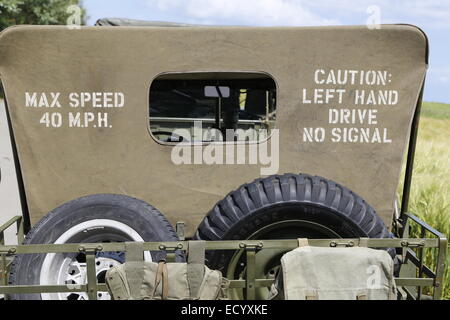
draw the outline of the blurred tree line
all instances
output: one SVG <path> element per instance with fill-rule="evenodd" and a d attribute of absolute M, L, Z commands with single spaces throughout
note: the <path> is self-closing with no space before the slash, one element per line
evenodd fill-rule
<path fill-rule="evenodd" d="M 80 8 L 81 17 L 80 23 L 85 25 L 86 13 L 84 9 L 83 9 L 81 1 L 77 0 L 0 0 L 0 31 L 9 26 L 20 24 L 53 25 L 66 25 L 70 16 L 74 13 L 68 7 L 72 5 L 78 5 Z"/>
<path fill-rule="evenodd" d="M 86 12 L 80 0 L 0 0 L 0 31 L 12 25 L 24 24 L 47 25 L 62 25 L 78 23 L 84 26 L 86 19 Z M 0 98 L 3 98 L 3 92 L 0 81 Z M 79 9 L 70 6 L 77 5 Z"/>

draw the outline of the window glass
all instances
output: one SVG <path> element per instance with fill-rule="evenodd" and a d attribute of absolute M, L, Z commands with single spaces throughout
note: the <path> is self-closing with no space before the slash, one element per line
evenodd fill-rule
<path fill-rule="evenodd" d="M 150 128 L 153 136 L 161 142 L 206 142 L 229 141 L 257 141 L 268 137 L 275 125 L 276 113 L 276 86 L 274 80 L 265 74 L 258 73 L 220 72 L 208 73 L 176 73 L 159 75 L 152 83 L 150 89 Z"/>

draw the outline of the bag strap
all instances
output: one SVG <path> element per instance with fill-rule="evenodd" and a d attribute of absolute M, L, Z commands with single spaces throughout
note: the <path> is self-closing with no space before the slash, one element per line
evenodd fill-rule
<path fill-rule="evenodd" d="M 124 266 L 129 288 L 130 294 L 131 299 L 139 299 L 141 295 L 141 289 L 144 277 L 143 248 L 143 242 L 125 242 L 125 248 L 126 252 L 125 257 L 127 262 Z"/>
<path fill-rule="evenodd" d="M 126 262 L 142 262 L 144 261 L 143 256 L 143 242 L 125 242 L 125 247 L 126 251 L 125 256 Z"/>
<path fill-rule="evenodd" d="M 309 246 L 309 243 L 307 238 L 299 238 L 297 239 L 298 243 L 298 247 L 304 247 Z"/>
<path fill-rule="evenodd" d="M 357 246 L 362 247 L 368 247 L 368 242 L 369 238 L 360 238 L 359 241 L 359 245 Z"/>
<path fill-rule="evenodd" d="M 364 293 L 359 293 L 358 295 L 357 293 L 356 300 L 367 300 L 367 295 Z"/>
<path fill-rule="evenodd" d="M 156 272 L 154 289 L 152 297 L 154 297 L 156 293 L 156 291 L 160 283 L 162 283 L 162 292 L 161 299 L 163 300 L 167 300 L 168 296 L 168 271 L 167 266 L 165 261 L 160 261 L 158 264 L 157 272 Z"/>
<path fill-rule="evenodd" d="M 192 299 L 198 299 L 199 295 L 200 287 L 202 283 L 204 275 L 205 269 L 204 263 L 205 261 L 205 254 L 206 242 L 202 240 L 200 241 L 188 241 L 188 254 L 187 273 L 188 285 L 189 283 L 190 297 Z"/>

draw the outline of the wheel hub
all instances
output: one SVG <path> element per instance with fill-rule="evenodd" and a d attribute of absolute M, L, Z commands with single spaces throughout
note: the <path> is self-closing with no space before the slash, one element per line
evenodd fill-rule
<path fill-rule="evenodd" d="M 113 242 L 138 241 L 144 240 L 132 229 L 126 225 L 117 221 L 102 219 L 95 219 L 86 221 L 75 226 L 66 231 L 54 242 L 55 244 L 72 243 L 90 243 Z M 40 284 L 51 285 L 64 285 L 68 286 L 69 290 L 79 288 L 87 283 L 87 273 L 86 256 L 82 253 L 76 254 L 48 253 L 42 264 L 40 278 Z M 96 254 L 95 262 L 96 274 L 98 283 L 104 283 L 107 270 L 123 263 L 125 259 L 123 252 L 100 252 Z M 88 295 L 84 292 L 72 292 L 62 293 L 42 293 L 41 298 L 45 300 L 88 300 Z M 106 300 L 111 299 L 109 292 L 98 292 L 97 299 Z M 144 254 L 144 261 L 151 261 L 151 255 L 147 250 Z"/>
<path fill-rule="evenodd" d="M 85 262 L 78 261 L 77 257 L 67 263 L 63 264 L 61 268 L 59 283 L 64 283 L 75 288 L 87 283 L 87 266 Z M 105 275 L 108 270 L 123 263 L 111 257 L 104 256 L 97 256 L 95 261 L 97 280 L 98 283 L 105 283 Z M 60 294 L 61 299 L 68 300 L 88 300 L 88 295 L 84 292 L 69 292 Z M 97 294 L 97 300 L 110 300 L 111 298 L 108 292 L 100 291 Z M 111 255 L 117 259 L 117 255 Z"/>

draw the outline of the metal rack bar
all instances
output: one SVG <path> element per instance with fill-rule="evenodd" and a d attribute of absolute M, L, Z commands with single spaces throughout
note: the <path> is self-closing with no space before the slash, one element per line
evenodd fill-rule
<path fill-rule="evenodd" d="M 97 252 L 126 251 L 124 243 L 52 244 L 6 245 L 3 242 L 0 246 L 0 251 L 2 266 L 2 279 L 0 289 L 0 294 L 12 294 L 72 292 L 87 292 L 89 299 L 95 300 L 99 291 L 107 291 L 106 285 L 97 281 L 95 259 Z M 417 298 L 421 298 L 421 288 L 426 287 L 433 287 L 433 299 L 440 299 L 442 292 L 442 284 L 445 267 L 448 241 L 443 235 L 413 215 L 407 213 L 407 217 L 421 226 L 421 237 L 428 232 L 439 238 L 411 238 L 389 239 L 360 238 L 348 239 L 309 239 L 310 246 L 332 247 L 352 247 L 361 245 L 366 247 L 383 248 L 394 247 L 407 249 L 406 257 L 418 268 L 420 275 L 416 278 L 395 278 L 396 284 L 401 287 L 409 297 L 415 298 L 414 294 L 403 287 L 410 286 L 419 288 Z M 82 252 L 86 254 L 87 276 L 87 281 L 85 285 L 19 285 L 9 286 L 7 280 L 8 258 L 16 254 L 53 253 L 69 253 L 72 252 Z M 256 298 L 256 288 L 267 287 L 273 283 L 274 279 L 257 279 L 255 273 L 256 255 L 259 250 L 270 249 L 281 249 L 290 250 L 298 247 L 298 240 L 279 240 L 207 241 L 206 250 L 240 250 L 245 251 L 247 265 L 245 279 L 235 280 L 230 280 L 230 288 L 236 288 L 245 289 L 246 299 L 251 300 Z M 170 254 L 178 250 L 187 250 L 187 241 L 178 241 L 176 242 L 144 242 L 143 251 L 152 251 L 163 250 Z M 424 248 L 437 248 L 438 252 L 435 272 L 423 264 L 423 252 Z M 21 236 L 20 226 L 22 222 L 22 217 L 14 217 L 0 228 L 0 235 L 3 239 L 3 232 L 15 223 L 18 227 L 18 237 Z M 418 258 L 410 248 L 415 248 L 421 251 Z M 180 235 L 182 230 L 180 225 Z"/>

